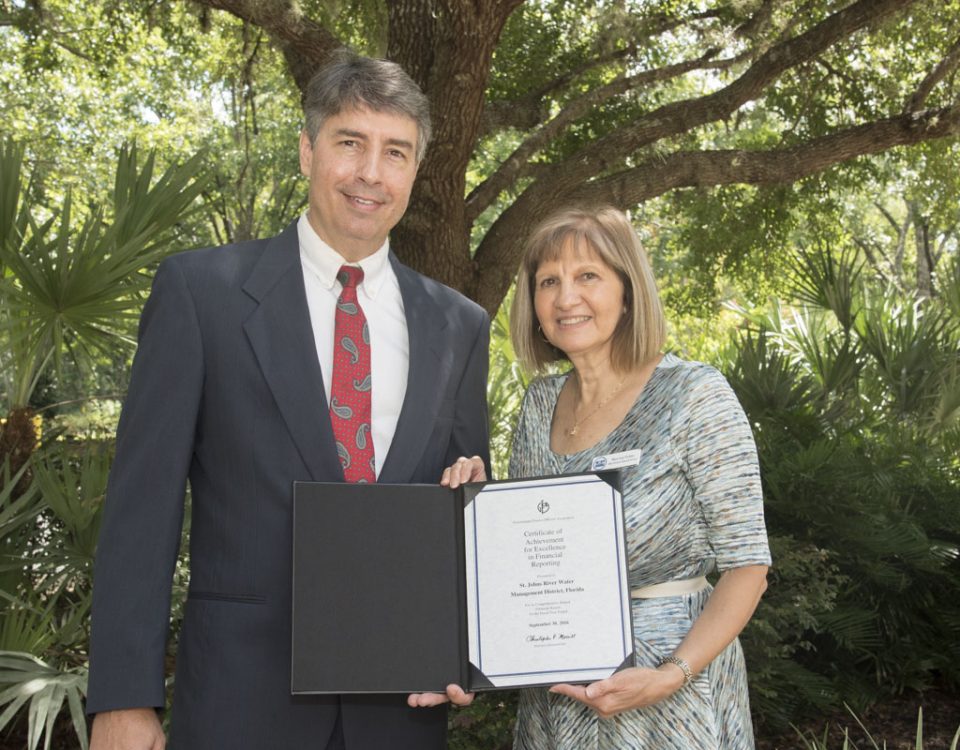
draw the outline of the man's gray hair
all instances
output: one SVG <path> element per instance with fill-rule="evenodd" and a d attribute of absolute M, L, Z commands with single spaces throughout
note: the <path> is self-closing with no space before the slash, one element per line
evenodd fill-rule
<path fill-rule="evenodd" d="M 307 85 L 303 99 L 306 131 L 312 145 L 325 120 L 348 108 L 363 107 L 379 112 L 389 112 L 407 116 L 416 122 L 418 134 L 416 148 L 417 164 L 422 160 L 431 135 L 430 102 L 416 83 L 398 64 L 384 59 L 363 57 L 345 48 L 334 54 L 333 61 L 316 73 Z"/>

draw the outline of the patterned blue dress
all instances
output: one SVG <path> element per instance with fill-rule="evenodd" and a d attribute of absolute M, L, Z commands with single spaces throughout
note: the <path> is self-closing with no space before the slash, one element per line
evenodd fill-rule
<path fill-rule="evenodd" d="M 642 452 L 639 465 L 622 470 L 630 586 L 634 588 L 755 564 L 770 564 L 756 451 L 749 424 L 731 388 L 716 369 L 667 354 L 619 426 L 591 448 L 566 456 L 550 450 L 550 429 L 557 398 L 568 375 L 548 376 L 532 382 L 525 397 L 511 455 L 510 476 L 515 478 L 589 471 L 593 458 L 639 448 Z M 521 690 L 514 748 L 518 750 L 742 750 L 754 747 L 744 660 L 739 642 L 735 641 L 688 685 L 660 703 L 602 719 L 591 709 L 571 699 L 539 689 Z M 656 667 L 661 656 L 672 654 L 704 607 L 711 589 L 692 594 L 632 601 L 637 665 Z"/>

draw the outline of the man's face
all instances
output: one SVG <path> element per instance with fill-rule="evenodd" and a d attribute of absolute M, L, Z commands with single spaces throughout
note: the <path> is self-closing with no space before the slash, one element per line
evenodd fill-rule
<path fill-rule="evenodd" d="M 308 218 L 313 228 L 323 240 L 348 260 L 355 261 L 370 255 L 382 245 L 392 227 L 399 221 L 407 207 L 417 168 L 415 152 L 418 132 L 415 121 L 404 115 L 361 108 L 346 109 L 324 121 L 312 145 L 305 131 L 300 134 L 300 169 L 309 180 L 309 203 Z"/>

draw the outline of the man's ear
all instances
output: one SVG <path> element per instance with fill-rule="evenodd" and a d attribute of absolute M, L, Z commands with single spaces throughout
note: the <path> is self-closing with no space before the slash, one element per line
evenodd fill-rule
<path fill-rule="evenodd" d="M 313 152 L 313 147 L 308 134 L 304 128 L 300 134 L 299 148 L 300 166 L 302 175 L 309 177 L 312 164 Z"/>

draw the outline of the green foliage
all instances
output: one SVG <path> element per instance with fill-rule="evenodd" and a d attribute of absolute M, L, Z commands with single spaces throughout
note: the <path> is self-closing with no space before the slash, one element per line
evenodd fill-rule
<path fill-rule="evenodd" d="M 98 522 L 100 506 L 80 512 L 73 503 L 62 503 L 67 488 L 51 484 L 50 467 L 36 473 L 46 479 L 33 481 L 24 493 L 18 490 L 20 476 L 6 477 L 0 489 L 0 537 L 4 556 L 0 562 L 0 593 L 7 602 L 0 616 L 0 706 L 4 707 L 0 720 L 2 730 L 24 711 L 28 730 L 28 748 L 35 748 L 45 736 L 44 747 L 50 748 L 54 723 L 62 709 L 67 708 L 81 746 L 86 748 L 86 723 L 81 701 L 86 689 L 85 651 L 91 598 L 89 561 L 79 562 L 73 550 L 77 536 L 86 527 Z M 106 465 L 92 473 L 89 462 L 80 473 L 67 475 L 75 481 L 99 483 L 106 483 Z M 84 494 L 83 484 L 70 486 L 73 491 Z M 52 488 L 61 496 L 53 498 L 45 493 Z"/>
<path fill-rule="evenodd" d="M 134 142 L 158 154 L 158 172 L 203 152 L 203 171 L 211 177 L 203 191 L 204 211 L 181 219 L 177 232 L 181 249 L 275 233 L 302 207 L 305 193 L 300 183 L 296 141 L 301 117 L 297 90 L 285 68 L 283 56 L 267 42 L 267 32 L 224 14 L 205 12 L 187 3 L 70 2 L 66 0 L 46 0 L 41 7 L 29 4 L 14 15 L 16 23 L 0 27 L 0 98 L 4 103 L 4 134 L 32 146 L 36 179 L 32 198 L 37 205 L 60 206 L 68 189 L 103 204 L 110 204 L 115 158 L 124 143 Z"/>
<path fill-rule="evenodd" d="M 795 717 L 827 710 L 837 702 L 837 692 L 830 680 L 804 664 L 805 656 L 816 649 L 812 638 L 821 630 L 819 617 L 834 610 L 839 590 L 850 581 L 839 572 L 834 555 L 810 542 L 799 542 L 791 537 L 772 534 L 770 538 L 771 552 L 775 563 L 768 576 L 768 589 L 763 598 L 761 609 L 741 635 L 749 675 L 752 712 L 767 725 L 782 729 Z"/>
<path fill-rule="evenodd" d="M 81 747 L 86 747 L 86 723 L 81 703 L 86 689 L 86 655 L 92 594 L 91 583 L 93 552 L 100 521 L 111 456 L 110 450 L 93 443 L 79 446 L 59 441 L 32 459 L 33 480 L 26 491 L 17 496 L 18 477 L 9 477 L 0 489 L 0 535 L 4 553 L 0 565 L 1 594 L 7 602 L 0 616 L 0 701 L 5 708 L 0 720 L 0 730 L 19 717 L 26 720 L 29 733 L 28 748 L 34 748 L 45 735 L 45 747 L 49 747 L 53 724 L 60 712 L 67 708 Z"/>
<path fill-rule="evenodd" d="M 939 301 L 908 298 L 892 289 L 868 294 L 853 256 L 819 246 L 794 268 L 795 290 L 805 306 L 788 312 L 776 306 L 766 315 L 752 316 L 753 329 L 741 334 L 724 368 L 754 427 L 760 457 L 770 534 L 782 548 L 775 557 L 774 582 L 744 639 L 755 654 L 751 686 L 765 720 L 781 726 L 796 708 L 818 708 L 838 694 L 860 708 L 882 694 L 925 687 L 936 674 L 951 683 L 959 683 L 960 603 L 937 594 L 960 589 L 960 483 L 956 469 L 957 439 L 944 413 L 954 414 L 956 368 L 960 359 L 956 318 Z M 792 636 L 777 642 L 771 627 L 783 617 L 783 599 L 797 602 Z M 804 570 L 813 549 L 820 550 L 828 570 Z M 770 660 L 782 648 L 792 664 Z M 785 684 L 797 690 L 794 700 L 780 694 Z M 796 665 L 818 679 L 797 679 Z"/>
<path fill-rule="evenodd" d="M 104 363 L 126 358 L 131 349 L 133 325 L 151 281 L 151 267 L 172 250 L 178 225 L 194 208 L 205 185 L 201 155 L 156 174 L 153 153 L 140 162 L 136 147 L 121 149 L 109 206 L 90 200 L 83 207 L 75 204 L 69 189 L 57 211 L 42 210 L 32 203 L 31 180 L 23 178 L 24 149 L 6 140 L 0 146 L 0 264 L 0 361 L 4 363 L 5 399 L 20 428 L 40 424 L 24 406 L 42 381 L 62 388 L 68 363 L 74 378 Z M 37 453 L 32 428 L 11 436 L 0 427 L 4 451 L 24 462 L 13 476 L 5 468 L 0 486 L 0 594 L 7 603 L 0 615 L 0 682 L 8 686 L 0 695 L 0 729 L 15 720 L 27 722 L 29 748 L 36 747 L 43 736 L 48 748 L 56 716 L 66 708 L 84 748 L 87 730 L 80 701 L 85 690 L 92 566 L 113 446 L 89 439 L 76 443 L 46 435 L 47 444 Z"/>
<path fill-rule="evenodd" d="M 512 747 L 513 729 L 515 719 L 518 693 L 515 689 L 478 694 L 470 706 L 463 708 L 452 708 L 448 723 L 449 731 L 449 747 L 453 750 L 507 750 Z"/>
<path fill-rule="evenodd" d="M 66 702 L 80 748 L 86 750 L 88 746 L 86 721 L 82 700 L 85 695 L 87 679 L 85 669 L 62 671 L 31 655 L 0 650 L 0 686 L 9 685 L 0 694 L 0 706 L 6 707 L 0 717 L 0 731 L 26 706 L 28 710 L 28 731 L 27 750 L 35 750 L 43 739 L 43 750 L 49 750 L 53 736 L 54 724 Z"/>
<path fill-rule="evenodd" d="M 487 387 L 487 394 L 490 423 L 490 443 L 493 474 L 495 478 L 506 478 L 513 435 L 520 408 L 529 380 L 517 361 L 510 341 L 508 315 L 511 293 L 491 322 L 490 371 Z"/>
<path fill-rule="evenodd" d="M 9 603 L 18 603 L 17 593 L 24 588 L 29 589 L 29 581 L 21 556 L 28 547 L 36 519 L 43 508 L 37 487 L 31 484 L 24 490 L 20 489 L 30 467 L 26 464 L 11 476 L 8 462 L 0 468 L 0 596 Z"/>
<path fill-rule="evenodd" d="M 91 202 L 86 211 L 77 212 L 69 190 L 58 215 L 40 223 L 22 198 L 27 192 L 25 183 L 17 184 L 5 175 L 21 175 L 23 152 L 9 141 L 3 148 L 1 169 L 4 184 L 0 214 L 11 223 L 0 227 L 0 235 L 7 239 L 0 247 L 4 275 L 0 280 L 0 340 L 4 344 L 2 357 L 8 360 L 6 394 L 9 409 L 27 404 L 45 368 L 52 363 L 60 370 L 65 352 L 78 364 L 89 366 L 99 355 L 110 352 L 114 339 L 131 340 L 130 333 L 151 278 L 145 271 L 171 251 L 171 231 L 188 213 L 205 186 L 200 167 L 203 156 L 196 156 L 182 165 L 168 168 L 162 175 L 154 176 L 155 157 L 150 153 L 140 167 L 136 147 L 120 150 L 110 210 Z"/>

